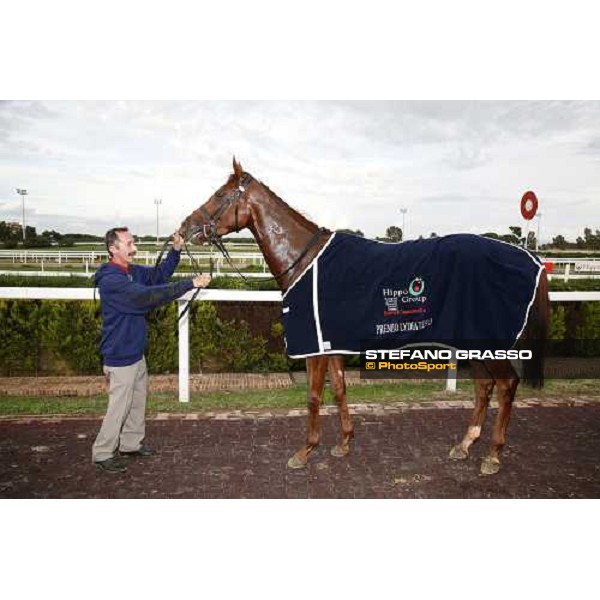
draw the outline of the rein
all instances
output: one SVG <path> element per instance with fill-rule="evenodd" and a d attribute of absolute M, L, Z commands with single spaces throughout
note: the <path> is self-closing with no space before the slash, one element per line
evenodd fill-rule
<path fill-rule="evenodd" d="M 197 287 L 193 295 L 187 303 L 183 311 L 179 315 L 177 321 L 178 323 L 188 311 L 192 303 L 196 298 L 201 289 Z M 156 260 L 154 267 L 154 273 L 161 262 L 165 251 L 168 246 L 170 240 L 168 238 L 164 244 Z M 184 245 L 186 252 L 190 259 L 191 263 L 198 269 L 199 266 L 197 262 L 190 253 L 187 244 L 184 239 Z M 153 286 L 156 281 L 153 274 L 152 281 Z M 211 278 L 212 276 L 212 260 L 211 262 Z M 199 269 L 195 274 L 200 275 Z"/>

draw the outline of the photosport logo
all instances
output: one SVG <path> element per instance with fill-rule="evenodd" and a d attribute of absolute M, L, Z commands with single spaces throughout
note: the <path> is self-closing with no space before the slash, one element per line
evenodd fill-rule
<path fill-rule="evenodd" d="M 529 349 L 516 350 L 490 349 L 458 349 L 429 347 L 425 348 L 383 349 L 367 349 L 361 356 L 361 378 L 370 379 L 384 378 L 427 379 L 445 378 L 458 375 L 459 362 L 464 361 L 506 360 L 517 361 L 529 361 L 533 359 L 533 352 Z"/>
<path fill-rule="evenodd" d="M 523 340 L 516 343 L 512 340 L 448 340 L 430 339 L 400 342 L 396 339 L 381 339 L 375 337 L 361 342 L 360 377 L 366 379 L 446 379 L 453 376 L 459 379 L 473 379 L 472 365 L 476 362 L 497 361 L 510 361 L 520 378 L 539 375 L 542 369 L 545 380 L 600 380 L 600 338 L 580 339 Z M 414 335 L 413 331 L 406 330 L 405 335 Z M 424 286 L 415 290 L 424 293 Z"/>

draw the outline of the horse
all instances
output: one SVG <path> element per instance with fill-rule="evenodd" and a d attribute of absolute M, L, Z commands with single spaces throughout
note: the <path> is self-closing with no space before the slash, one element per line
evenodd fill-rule
<path fill-rule="evenodd" d="M 222 245 L 221 238 L 230 232 L 250 229 L 274 278 L 284 294 L 298 281 L 334 235 L 332 231 L 320 227 L 292 208 L 263 183 L 244 171 L 240 163 L 233 157 L 233 172 L 224 184 L 201 206 L 190 214 L 181 224 L 179 232 L 184 239 L 194 244 L 213 243 Z M 471 361 L 475 392 L 475 405 L 462 441 L 450 448 L 449 459 L 464 460 L 468 458 L 471 446 L 480 438 L 493 390 L 497 389 L 498 412 L 495 420 L 489 449 L 481 464 L 480 472 L 486 476 L 499 472 L 501 451 L 506 442 L 508 423 L 520 378 L 509 359 Z M 339 354 L 323 353 L 306 357 L 308 419 L 306 443 L 290 458 L 287 464 L 292 470 L 306 467 L 311 453 L 320 443 L 319 413 L 327 372 L 339 411 L 341 434 L 339 441 L 331 450 L 333 457 L 345 457 L 350 453 L 354 430 L 348 407 L 343 355 Z M 549 302 L 547 276 L 542 268 L 535 286 L 534 296 L 519 340 L 534 340 L 539 351 L 535 361 L 524 361 L 523 380 L 534 387 L 543 387 L 543 343 L 547 334 L 549 319 Z"/>

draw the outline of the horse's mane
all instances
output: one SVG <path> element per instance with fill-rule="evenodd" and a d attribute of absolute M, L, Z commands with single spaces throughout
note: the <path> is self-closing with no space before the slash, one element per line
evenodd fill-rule
<path fill-rule="evenodd" d="M 311 221 L 296 210 L 294 209 L 286 202 L 274 192 L 269 188 L 267 184 L 260 180 L 256 180 L 268 193 L 272 197 L 276 200 L 284 205 L 289 211 L 293 219 L 300 225 L 306 227 L 310 230 L 314 230 L 318 229 L 318 225 Z"/>

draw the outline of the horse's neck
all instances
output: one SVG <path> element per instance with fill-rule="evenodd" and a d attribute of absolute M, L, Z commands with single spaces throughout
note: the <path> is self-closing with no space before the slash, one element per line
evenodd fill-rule
<path fill-rule="evenodd" d="M 274 276 L 281 274 L 293 264 L 303 252 L 319 228 L 316 224 L 305 218 L 273 194 L 265 190 L 261 199 L 252 206 L 253 217 L 250 228 L 262 252 L 268 266 Z M 286 289 L 313 259 L 327 239 L 323 239 L 314 244 L 307 253 L 289 273 L 285 273 L 278 281 L 282 289 Z"/>

